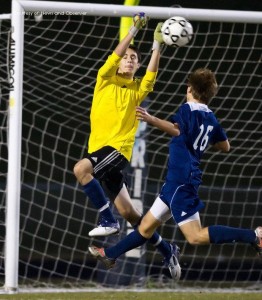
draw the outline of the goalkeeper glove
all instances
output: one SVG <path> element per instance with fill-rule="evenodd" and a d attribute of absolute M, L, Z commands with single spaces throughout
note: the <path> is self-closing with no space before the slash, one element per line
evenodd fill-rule
<path fill-rule="evenodd" d="M 155 49 L 159 50 L 161 49 L 161 45 L 164 43 L 162 35 L 161 28 L 163 24 L 161 21 L 160 23 L 158 23 L 156 28 L 154 32 L 154 40 L 152 50 L 156 50 Z"/>
<path fill-rule="evenodd" d="M 138 32 L 141 28 L 145 27 L 146 24 L 149 18 L 144 14 L 146 13 L 141 12 L 139 13 L 134 15 L 133 20 L 133 25 L 130 29 L 129 32 L 135 37 Z"/>

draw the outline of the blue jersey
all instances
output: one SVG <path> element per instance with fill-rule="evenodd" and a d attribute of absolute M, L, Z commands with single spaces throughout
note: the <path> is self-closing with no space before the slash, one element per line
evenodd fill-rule
<path fill-rule="evenodd" d="M 227 140 L 227 136 L 212 111 L 206 105 L 192 102 L 187 102 L 181 106 L 175 115 L 171 117 L 171 122 L 178 124 L 180 131 L 180 135 L 176 137 L 172 137 L 169 147 L 169 157 L 167 174 L 166 179 L 159 196 L 171 210 L 173 216 L 177 223 L 181 222 L 191 216 L 204 207 L 204 205 L 198 195 L 198 188 L 201 182 L 202 173 L 200 169 L 200 161 L 203 154 L 208 145 Z"/>
<path fill-rule="evenodd" d="M 195 181 L 200 183 L 201 177 L 200 160 L 209 143 L 210 144 L 214 144 L 218 142 L 227 140 L 227 137 L 224 131 L 220 125 L 213 112 L 204 104 L 188 102 L 181 106 L 175 115 L 171 117 L 171 123 L 178 123 L 180 131 L 180 135 L 172 138 L 169 147 L 169 156 L 167 180 L 168 181 L 180 183 L 194 183 Z"/>

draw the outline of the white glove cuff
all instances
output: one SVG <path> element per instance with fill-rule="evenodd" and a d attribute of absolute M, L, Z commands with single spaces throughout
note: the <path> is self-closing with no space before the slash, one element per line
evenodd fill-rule
<path fill-rule="evenodd" d="M 154 40 L 152 48 L 152 50 L 156 50 L 160 51 L 162 48 L 162 43 L 161 45 L 158 41 Z"/>
<path fill-rule="evenodd" d="M 134 38 L 136 36 L 139 30 L 134 26 L 132 26 L 129 31 L 129 32 Z"/>

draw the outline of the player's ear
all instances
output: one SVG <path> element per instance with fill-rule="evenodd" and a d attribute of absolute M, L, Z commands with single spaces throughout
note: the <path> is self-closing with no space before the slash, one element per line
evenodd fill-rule
<path fill-rule="evenodd" d="M 138 70 L 140 68 L 141 64 L 139 62 L 137 65 L 137 69 L 135 70 Z"/>

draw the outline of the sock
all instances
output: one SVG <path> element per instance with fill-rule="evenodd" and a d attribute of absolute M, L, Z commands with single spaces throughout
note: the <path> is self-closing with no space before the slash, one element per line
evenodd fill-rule
<path fill-rule="evenodd" d="M 117 222 L 112 213 L 110 209 L 109 204 L 103 190 L 98 181 L 94 178 L 90 181 L 90 182 L 83 186 L 84 191 L 85 193 L 93 204 L 99 211 L 102 218 L 109 222 L 115 223 Z"/>
<path fill-rule="evenodd" d="M 138 231 L 137 229 L 136 229 L 121 240 L 115 245 L 111 247 L 104 249 L 105 253 L 108 258 L 116 259 L 117 258 L 121 255 L 132 249 L 134 249 L 144 244 L 147 240 L 147 239 L 142 236 Z"/>
<path fill-rule="evenodd" d="M 169 260 L 172 255 L 170 244 L 164 240 L 162 238 L 157 232 L 154 232 L 154 233 L 150 239 L 148 241 L 159 250 L 159 251 L 164 257 L 164 258 Z M 137 224 L 133 226 L 134 229 L 138 228 L 139 224 L 141 223 L 142 217 L 141 215 L 141 218 Z"/>
<path fill-rule="evenodd" d="M 249 229 L 243 229 L 219 225 L 209 226 L 208 228 L 210 240 L 211 243 L 219 244 L 224 243 L 232 243 L 237 242 L 250 243 L 254 243 L 256 240 L 256 235 L 254 231 Z"/>
<path fill-rule="evenodd" d="M 163 240 L 161 236 L 156 232 L 155 231 L 153 235 L 149 240 L 149 242 L 155 246 L 164 257 L 164 258 L 169 260 L 170 259 L 172 255 L 170 243 L 166 242 L 168 241 Z"/>

